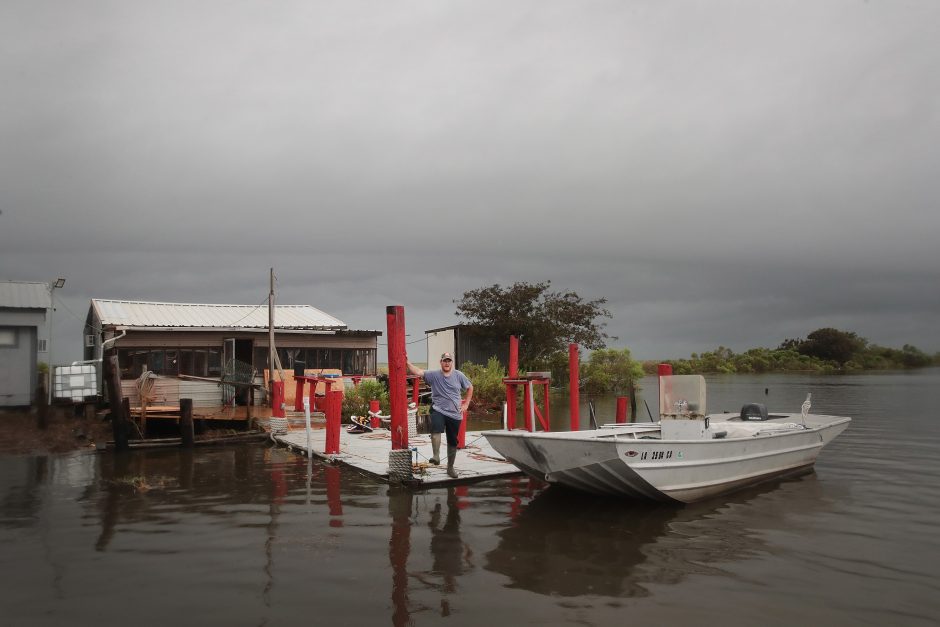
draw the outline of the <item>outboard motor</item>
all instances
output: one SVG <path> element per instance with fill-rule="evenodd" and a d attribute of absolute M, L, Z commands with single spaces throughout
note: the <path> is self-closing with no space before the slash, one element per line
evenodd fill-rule
<path fill-rule="evenodd" d="M 740 420 L 745 421 L 765 421 L 769 418 L 766 406 L 764 404 L 754 403 L 743 405 L 740 414 Z"/>

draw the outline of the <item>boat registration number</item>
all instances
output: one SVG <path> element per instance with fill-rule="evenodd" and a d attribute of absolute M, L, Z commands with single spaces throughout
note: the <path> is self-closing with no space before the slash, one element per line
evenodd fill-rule
<path fill-rule="evenodd" d="M 656 460 L 669 459 L 673 457 L 673 450 L 668 450 L 666 451 L 645 451 L 641 453 L 640 460 Z"/>

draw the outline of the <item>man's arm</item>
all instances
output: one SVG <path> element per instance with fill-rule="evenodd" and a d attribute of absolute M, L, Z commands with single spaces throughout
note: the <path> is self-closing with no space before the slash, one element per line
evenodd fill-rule
<path fill-rule="evenodd" d="M 417 367 L 409 361 L 406 356 L 406 367 L 410 374 L 419 376 L 423 378 L 425 371 Z"/>
<path fill-rule="evenodd" d="M 473 388 L 472 383 L 466 390 L 466 394 L 461 403 L 461 410 L 462 412 L 467 410 L 470 404 L 473 394 Z"/>

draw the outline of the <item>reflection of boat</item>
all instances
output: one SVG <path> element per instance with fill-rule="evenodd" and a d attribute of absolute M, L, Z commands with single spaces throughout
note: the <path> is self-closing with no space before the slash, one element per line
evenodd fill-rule
<path fill-rule="evenodd" d="M 508 586 L 550 596 L 575 597 L 594 595 L 613 597 L 642 597 L 649 594 L 649 585 L 673 585 L 690 576 L 713 574 L 725 565 L 768 551 L 765 531 L 791 527 L 791 517 L 806 516 L 829 505 L 819 483 L 811 474 L 799 480 L 747 488 L 730 497 L 687 506 L 641 501 L 627 502 L 596 498 L 574 490 L 544 489 L 524 505 L 512 523 L 498 532 L 499 544 L 485 555 L 484 568 L 508 577 Z"/>
<path fill-rule="evenodd" d="M 609 425 L 593 431 L 551 433 L 501 430 L 485 432 L 488 441 L 505 458 L 531 476 L 589 492 L 669 501 L 692 502 L 777 477 L 804 472 L 812 467 L 821 449 L 848 426 L 851 418 L 808 414 L 809 399 L 804 403 L 803 414 L 768 414 L 762 405 L 745 405 L 740 415 L 729 420 L 727 414 L 710 416 L 705 413 L 705 383 L 700 375 L 661 377 L 660 407 L 671 409 L 656 423 Z"/>

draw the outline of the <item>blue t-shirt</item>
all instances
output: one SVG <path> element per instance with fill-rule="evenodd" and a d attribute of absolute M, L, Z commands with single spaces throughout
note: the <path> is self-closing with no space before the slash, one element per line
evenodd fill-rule
<path fill-rule="evenodd" d="M 451 418 L 458 420 L 462 420 L 461 403 L 463 391 L 469 389 L 472 385 L 469 379 L 460 371 L 455 369 L 448 377 L 440 370 L 425 371 L 424 379 L 431 389 L 432 395 L 432 409 Z"/>

